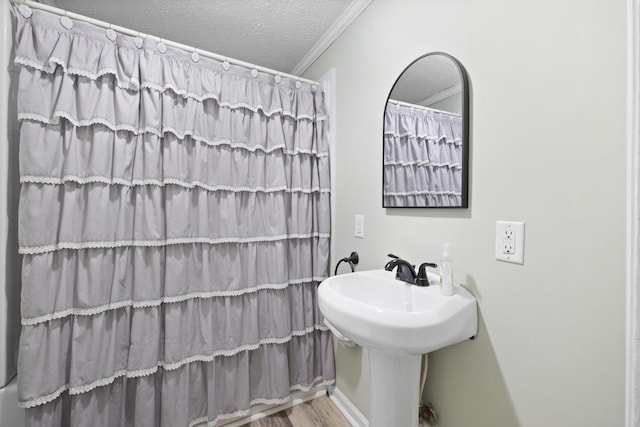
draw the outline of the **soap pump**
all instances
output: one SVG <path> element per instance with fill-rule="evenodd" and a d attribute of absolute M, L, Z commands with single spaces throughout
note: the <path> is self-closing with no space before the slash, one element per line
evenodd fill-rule
<path fill-rule="evenodd" d="M 453 295 L 453 275 L 451 255 L 449 250 L 450 246 L 448 243 L 445 243 L 441 257 L 440 264 L 441 274 L 440 278 L 441 286 L 441 293 L 444 295 L 449 296 Z"/>

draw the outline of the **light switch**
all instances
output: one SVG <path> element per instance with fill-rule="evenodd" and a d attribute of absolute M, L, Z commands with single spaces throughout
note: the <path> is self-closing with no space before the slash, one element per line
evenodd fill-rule
<path fill-rule="evenodd" d="M 355 215 L 354 236 L 358 238 L 364 238 L 364 216 L 362 215 Z"/>

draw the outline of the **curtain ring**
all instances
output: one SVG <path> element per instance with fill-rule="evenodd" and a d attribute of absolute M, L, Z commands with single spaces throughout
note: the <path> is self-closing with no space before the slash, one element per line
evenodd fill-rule
<path fill-rule="evenodd" d="M 111 41 L 114 42 L 116 41 L 117 37 L 117 33 L 113 30 L 112 25 L 113 24 L 109 24 L 109 26 L 105 33 L 107 38 Z"/>
<path fill-rule="evenodd" d="M 197 51 L 197 47 L 196 49 L 195 47 L 191 55 L 191 58 L 194 63 L 196 63 L 200 60 L 200 56 Z"/>
<path fill-rule="evenodd" d="M 302 85 L 302 84 L 299 78 L 297 78 L 295 84 L 296 89 L 300 89 Z"/>
<path fill-rule="evenodd" d="M 230 67 L 230 64 L 228 60 L 228 57 L 225 57 L 225 61 L 224 59 L 222 66 L 225 71 L 229 71 Z"/>
<path fill-rule="evenodd" d="M 258 77 L 259 74 L 257 68 L 256 70 L 256 65 L 253 65 L 253 69 L 251 71 L 251 75 L 254 79 Z"/>
<path fill-rule="evenodd" d="M 167 48 L 165 44 L 164 45 L 163 40 L 161 37 L 160 40 L 157 45 L 157 49 L 159 53 L 163 54 L 166 52 Z"/>
<path fill-rule="evenodd" d="M 144 40 L 140 35 L 140 32 L 138 30 L 137 35 L 134 39 L 134 45 L 139 49 L 143 48 Z"/>
<path fill-rule="evenodd" d="M 275 77 L 274 79 L 276 84 L 280 84 L 282 80 L 282 78 L 280 74 L 280 72 L 277 72 Z"/>
<path fill-rule="evenodd" d="M 27 19 L 31 17 L 33 13 L 32 9 L 28 6 L 29 5 L 24 4 L 24 0 L 21 0 L 18 9 L 19 13 L 25 18 Z"/>
<path fill-rule="evenodd" d="M 68 12 L 66 11 L 64 11 L 64 15 L 60 18 L 60 22 L 61 24 L 65 29 L 70 30 L 73 26 L 73 22 L 68 16 Z"/>

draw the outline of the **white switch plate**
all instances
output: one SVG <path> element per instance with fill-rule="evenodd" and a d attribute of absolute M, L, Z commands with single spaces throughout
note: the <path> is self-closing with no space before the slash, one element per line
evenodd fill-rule
<path fill-rule="evenodd" d="M 495 258 L 498 260 L 520 264 L 524 264 L 524 222 L 496 221 L 496 228 Z"/>
<path fill-rule="evenodd" d="M 355 237 L 360 238 L 364 238 L 364 216 L 362 215 L 355 215 L 354 234 Z"/>

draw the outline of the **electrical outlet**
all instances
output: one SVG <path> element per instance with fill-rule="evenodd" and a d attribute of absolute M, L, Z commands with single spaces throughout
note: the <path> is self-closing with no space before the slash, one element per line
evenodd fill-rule
<path fill-rule="evenodd" d="M 508 227 L 504 232 L 502 236 L 503 240 L 503 254 L 515 254 L 515 245 L 516 239 L 515 234 L 512 228 Z"/>
<path fill-rule="evenodd" d="M 355 215 L 354 234 L 355 237 L 360 238 L 364 238 L 364 216 L 362 215 Z"/>
<path fill-rule="evenodd" d="M 514 263 L 523 264 L 524 260 L 524 222 L 518 222 L 496 221 L 496 234 L 495 257 L 498 260 Z"/>

